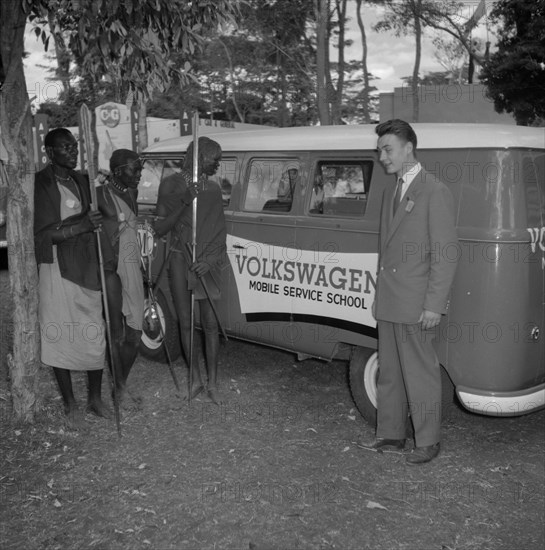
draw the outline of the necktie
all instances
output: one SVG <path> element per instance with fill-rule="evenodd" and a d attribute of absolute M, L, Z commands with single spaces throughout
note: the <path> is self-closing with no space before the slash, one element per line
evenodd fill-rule
<path fill-rule="evenodd" d="M 399 205 L 401 200 L 403 183 L 403 178 L 399 177 L 397 181 L 396 191 L 395 193 L 393 205 L 393 214 L 395 215 L 397 209 Z"/>

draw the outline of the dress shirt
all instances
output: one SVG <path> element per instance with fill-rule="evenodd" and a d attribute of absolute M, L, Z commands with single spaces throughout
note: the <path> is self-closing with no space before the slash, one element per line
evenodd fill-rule
<path fill-rule="evenodd" d="M 421 170 L 422 168 L 421 164 L 418 162 L 400 177 L 403 181 L 401 192 L 400 201 L 402 200 L 408 188 L 416 176 Z"/>

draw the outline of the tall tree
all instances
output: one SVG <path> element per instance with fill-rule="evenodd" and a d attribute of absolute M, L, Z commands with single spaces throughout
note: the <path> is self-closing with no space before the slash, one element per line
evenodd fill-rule
<path fill-rule="evenodd" d="M 331 121 L 328 100 L 327 79 L 327 67 L 329 56 L 329 35 L 328 31 L 329 9 L 329 0 L 315 0 L 316 38 L 316 66 L 317 72 L 316 76 L 317 80 L 316 88 L 318 112 L 321 125 L 329 125 Z"/>
<path fill-rule="evenodd" d="M 232 15 L 238 2 L 216 0 L 213 4 L 208 0 L 156 0 L 152 3 L 147 0 L 1 0 L 0 5 L 0 63 L 2 78 L 0 93 L 0 151 L 6 151 L 0 160 L 5 168 L 0 171 L 8 190 L 8 210 L 7 233 L 11 292 L 14 303 L 13 319 L 14 327 L 13 352 L 9 360 L 14 412 L 21 419 L 32 421 L 38 405 L 37 392 L 37 371 L 39 364 L 39 342 L 37 324 L 37 274 L 33 242 L 33 192 L 34 181 L 32 131 L 30 107 L 22 64 L 25 26 L 29 18 L 46 19 L 52 1 L 59 9 L 71 14 L 74 25 L 67 29 L 67 47 L 80 60 L 83 71 L 99 79 L 109 72 L 113 62 L 117 64 L 119 73 L 130 85 L 131 89 L 146 96 L 158 89 L 165 89 L 172 78 L 187 79 L 191 69 L 190 57 L 199 47 L 203 30 L 226 20 L 234 22 Z M 182 65 L 173 61 L 179 58 L 179 52 L 183 53 Z M 47 31 L 42 30 L 42 37 L 47 41 Z"/>
<path fill-rule="evenodd" d="M 362 96 L 363 118 L 363 122 L 366 124 L 371 122 L 370 114 L 369 77 L 367 62 L 368 48 L 365 27 L 362 15 L 362 8 L 363 0 L 357 0 L 356 10 L 358 27 L 361 35 L 362 51 L 362 65 L 363 79 Z"/>
<path fill-rule="evenodd" d="M 488 89 L 487 93 L 494 101 L 495 109 L 499 112 L 513 113 L 518 125 L 545 124 L 545 0 L 499 0 L 491 15 L 494 21 L 499 23 L 497 49 L 484 64 L 480 77 Z"/>
<path fill-rule="evenodd" d="M 413 122 L 417 122 L 419 117 L 419 101 L 418 88 L 421 56 L 422 26 L 422 16 L 428 5 L 423 6 L 423 0 L 407 0 L 400 2 L 393 0 L 386 0 L 385 4 L 387 9 L 385 18 L 377 23 L 374 28 L 379 31 L 393 30 L 397 36 L 412 31 L 415 37 L 415 58 L 411 83 L 411 89 L 413 101 Z"/>

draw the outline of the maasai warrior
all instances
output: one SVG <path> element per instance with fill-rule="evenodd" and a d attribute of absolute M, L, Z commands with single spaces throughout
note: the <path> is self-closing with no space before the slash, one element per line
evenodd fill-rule
<path fill-rule="evenodd" d="M 126 386 L 129 373 L 135 361 L 141 336 L 144 308 L 144 294 L 139 242 L 137 236 L 137 196 L 142 167 L 138 154 L 128 149 L 118 149 L 113 152 L 110 161 L 111 174 L 108 182 L 97 190 L 99 209 L 102 214 L 104 227 L 101 237 L 112 340 L 117 396 L 120 403 L 126 406 L 130 404 L 126 399 Z M 139 399 L 133 397 L 133 401 L 138 403 Z"/>
<path fill-rule="evenodd" d="M 105 331 L 103 319 L 96 237 L 93 232 L 101 223 L 101 214 L 90 210 L 90 196 L 88 180 L 73 170 L 77 166 L 78 144 L 68 129 L 58 128 L 46 134 L 44 144 L 50 163 L 35 176 L 35 219 L 34 224 L 36 257 L 39 273 L 39 302 L 38 313 L 41 331 L 41 363 L 52 367 L 64 402 L 64 409 L 70 426 L 76 428 L 83 427 L 84 415 L 77 405 L 72 388 L 71 371 L 87 371 L 88 381 L 88 401 L 87 410 L 99 416 L 107 417 L 111 415 L 101 398 L 102 371 L 105 363 Z"/>
<path fill-rule="evenodd" d="M 214 181 L 209 180 L 208 176 L 215 174 L 219 166 L 222 152 L 219 143 L 202 136 L 198 141 L 198 184 L 193 183 L 193 141 L 188 147 L 181 173 L 170 176 L 161 182 L 158 195 L 156 233 L 161 236 L 172 230 L 169 270 L 170 286 L 180 324 L 181 343 L 186 359 L 189 363 L 191 327 L 190 302 L 192 288 L 198 301 L 204 335 L 205 352 L 208 377 L 207 393 L 212 402 L 219 404 L 220 398 L 217 387 L 217 376 L 219 343 L 218 324 L 212 307 L 202 286 L 201 279 L 205 282 L 212 300 L 220 299 L 220 278 L 226 252 L 226 230 L 221 189 Z M 188 247 L 192 242 L 192 200 L 197 195 L 196 260 L 193 264 Z M 197 367 L 190 391 L 193 398 L 205 390 L 200 371 Z"/>

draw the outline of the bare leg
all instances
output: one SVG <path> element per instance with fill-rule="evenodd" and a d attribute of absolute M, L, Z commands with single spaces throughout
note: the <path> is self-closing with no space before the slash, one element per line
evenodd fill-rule
<path fill-rule="evenodd" d="M 102 400 L 101 395 L 101 387 L 102 385 L 103 369 L 97 370 L 87 371 L 88 383 L 88 398 L 87 411 L 92 413 L 99 417 L 110 418 L 112 415 L 109 409 Z"/>
<path fill-rule="evenodd" d="M 113 359 L 111 356 L 109 362 L 111 370 L 115 368 L 115 375 L 116 389 L 120 396 L 123 392 L 125 381 L 123 374 L 123 363 L 122 350 L 124 343 L 124 320 L 122 312 L 122 288 L 121 281 L 117 273 L 110 271 L 106 271 L 105 274 L 108 303 L 108 309 L 110 324 L 110 330 L 112 341 Z"/>
<path fill-rule="evenodd" d="M 84 427 L 84 421 L 83 414 L 78 407 L 74 396 L 70 370 L 54 367 L 53 369 L 57 382 L 63 400 L 64 410 L 68 423 L 72 428 L 77 429 Z"/>
<path fill-rule="evenodd" d="M 208 385 L 214 388 L 217 384 L 217 372 L 218 362 L 219 342 L 218 325 L 210 303 L 206 300 L 201 300 L 199 304 L 201 311 L 201 321 L 203 329 L 205 341 L 205 349 L 208 377 Z"/>
<path fill-rule="evenodd" d="M 171 257 L 169 273 L 170 285 L 172 295 L 180 326 L 180 337 L 185 358 L 188 365 L 190 364 L 189 358 L 190 350 L 191 326 L 191 293 L 187 288 L 187 266 L 184 261 L 182 254 L 174 253 Z M 190 390 L 193 397 L 196 397 L 204 388 L 199 367 L 197 349 L 194 342 L 193 351 L 193 375 L 192 386 Z"/>
<path fill-rule="evenodd" d="M 217 378 L 219 351 L 219 342 L 218 325 L 211 305 L 208 300 L 200 300 L 201 320 L 204 334 L 206 361 L 208 377 L 208 395 L 213 402 L 219 405 L 221 399 L 217 389 Z"/>

